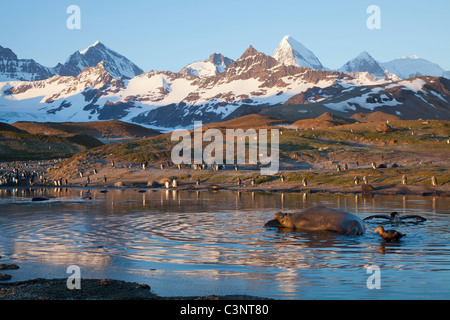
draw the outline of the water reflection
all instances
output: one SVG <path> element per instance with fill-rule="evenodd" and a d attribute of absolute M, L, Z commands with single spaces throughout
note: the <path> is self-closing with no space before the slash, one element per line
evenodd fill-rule
<path fill-rule="evenodd" d="M 410 288 L 410 276 L 420 280 L 417 284 L 420 295 L 431 286 L 442 286 L 442 278 L 450 275 L 449 216 L 449 200 L 445 198 L 404 196 L 373 197 L 284 193 L 187 191 L 167 190 L 110 190 L 106 193 L 90 189 L 92 200 L 81 199 L 87 190 L 56 188 L 52 189 L 9 189 L 0 191 L 0 256 L 17 264 L 40 266 L 38 274 L 15 274 L 16 278 L 46 276 L 45 270 L 76 264 L 81 266 L 85 276 L 113 277 L 145 283 L 160 290 L 159 294 L 176 295 L 190 287 L 190 294 L 218 294 L 217 289 L 231 293 L 242 290 L 249 294 L 279 298 L 322 298 L 342 298 L 374 297 L 364 286 L 366 266 L 377 263 L 383 270 L 386 290 L 383 297 L 418 297 Z M 429 219 L 426 223 L 395 226 L 408 236 L 400 243 L 386 243 L 373 232 L 377 224 L 367 223 L 365 236 L 351 237 L 321 232 L 307 233 L 263 228 L 264 223 L 279 211 L 293 212 L 318 204 L 354 213 L 361 217 L 395 211 L 407 214 L 419 214 Z M 168 287 L 162 280 L 180 276 L 179 281 Z M 33 203 L 29 200 L 35 196 L 49 197 L 49 201 Z M 192 288 L 188 282 L 203 280 L 202 288 Z M 404 286 L 390 290 L 389 282 L 393 286 Z M 338 293 L 329 288 L 339 288 Z M 400 275 L 394 270 L 403 270 Z"/>

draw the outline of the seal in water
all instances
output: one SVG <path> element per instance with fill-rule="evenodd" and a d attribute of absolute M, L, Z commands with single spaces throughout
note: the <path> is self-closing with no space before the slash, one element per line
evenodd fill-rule
<path fill-rule="evenodd" d="M 314 206 L 300 212 L 294 213 L 281 213 L 281 212 L 274 214 L 274 218 L 285 228 L 290 228 L 298 230 L 313 231 L 331 231 L 346 235 L 363 235 L 365 228 L 363 221 L 353 214 L 338 210 L 328 208 L 321 206 Z"/>

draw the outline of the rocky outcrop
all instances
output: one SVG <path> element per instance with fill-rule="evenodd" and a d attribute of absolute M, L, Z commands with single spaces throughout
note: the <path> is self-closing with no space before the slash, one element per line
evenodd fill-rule
<path fill-rule="evenodd" d="M 233 60 L 223 56 L 222 54 L 215 53 L 210 55 L 209 59 L 202 61 L 192 63 L 182 69 L 179 73 L 186 76 L 191 75 L 197 77 L 205 78 L 216 75 L 223 72 L 227 69 L 230 64 L 234 62 Z"/>
<path fill-rule="evenodd" d="M 45 67 L 41 65 L 35 61 L 31 59 L 19 59 L 15 53 L 11 49 L 0 46 L 0 81 L 13 81 L 17 80 L 22 81 L 34 81 L 46 79 L 51 77 L 57 74 L 51 68 Z"/>

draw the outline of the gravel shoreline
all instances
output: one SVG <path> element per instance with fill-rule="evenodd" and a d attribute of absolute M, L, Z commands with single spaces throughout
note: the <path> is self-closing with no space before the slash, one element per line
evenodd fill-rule
<path fill-rule="evenodd" d="M 150 285 L 109 279 L 81 279 L 81 288 L 71 290 L 67 288 L 67 279 L 47 279 L 38 278 L 30 280 L 6 283 L 0 283 L 0 300 L 271 300 L 266 298 L 243 295 L 229 295 L 219 296 L 215 295 L 201 296 L 177 297 L 162 297 L 152 293 Z"/>

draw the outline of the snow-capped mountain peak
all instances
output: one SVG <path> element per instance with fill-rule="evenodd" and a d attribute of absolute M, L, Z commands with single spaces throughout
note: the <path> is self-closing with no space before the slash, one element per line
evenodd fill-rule
<path fill-rule="evenodd" d="M 130 79 L 138 75 L 143 73 L 143 70 L 138 67 L 127 58 L 110 49 L 97 40 L 94 44 L 83 50 L 74 52 L 64 64 L 59 64 L 54 68 L 57 73 L 63 76 L 76 76 L 86 67 L 95 67 L 99 62 L 104 61 L 105 63 L 105 68 L 113 77 L 118 78 L 122 77 Z"/>
<path fill-rule="evenodd" d="M 85 49 L 81 51 L 80 50 L 80 54 L 86 54 L 89 49 L 98 45 L 102 45 L 103 46 L 103 44 L 101 44 L 98 40 L 90 46 Z"/>
<path fill-rule="evenodd" d="M 215 54 L 210 55 L 209 59 L 207 59 L 211 62 L 216 66 L 218 73 L 220 73 L 226 70 L 230 64 L 234 62 L 233 60 L 227 57 L 225 57 L 221 54 L 213 53 Z"/>
<path fill-rule="evenodd" d="M 233 60 L 223 56 L 222 54 L 215 53 L 211 54 L 208 60 L 198 61 L 190 64 L 181 70 L 180 73 L 188 75 L 193 75 L 202 78 L 209 77 L 225 71 L 230 64 L 234 62 Z"/>
<path fill-rule="evenodd" d="M 304 46 L 304 45 L 297 41 L 290 35 L 286 35 L 281 41 L 273 56 L 276 60 L 286 65 L 292 65 L 296 66 L 309 68 L 314 69 L 323 70 L 324 68 L 320 61 L 314 54 L 314 53 Z"/>
<path fill-rule="evenodd" d="M 445 70 L 438 65 L 420 57 L 414 55 L 409 57 L 403 56 L 397 59 L 380 64 L 384 69 L 399 76 L 404 79 L 416 76 L 420 76 L 424 75 L 431 76 L 445 76 Z"/>
<path fill-rule="evenodd" d="M 421 58 L 416 55 L 413 55 L 408 57 L 407 56 L 403 56 L 399 59 L 419 59 Z"/>
<path fill-rule="evenodd" d="M 259 55 L 263 55 L 263 53 L 258 51 L 251 45 L 244 51 L 244 52 L 239 59 L 240 60 L 247 59 L 245 58 L 253 57 Z"/>
<path fill-rule="evenodd" d="M 0 46 L 0 81 L 13 81 L 17 80 L 26 81 L 33 81 L 45 79 L 50 77 L 54 75 L 54 71 L 50 68 L 41 65 L 35 61 L 31 59 L 19 59 L 15 53 L 11 49 Z"/>
<path fill-rule="evenodd" d="M 17 55 L 10 49 L 9 48 L 5 48 L 1 46 L 0 47 L 0 58 L 14 60 L 18 59 Z"/>
<path fill-rule="evenodd" d="M 362 60 L 366 60 L 370 61 L 374 60 L 372 56 L 366 51 L 365 50 L 363 51 L 358 55 L 357 59 Z"/>
<path fill-rule="evenodd" d="M 220 54 L 213 54 L 206 60 L 194 63 L 183 69 L 187 72 L 153 71 L 133 76 L 128 80 L 120 79 L 133 63 L 98 42 L 81 51 L 74 52 L 64 65 L 58 65 L 60 71 L 73 72 L 72 76 L 55 75 L 44 80 L 12 81 L 0 82 L 0 121 L 9 123 L 19 120 L 48 121 L 81 121 L 117 119 L 159 127 L 174 128 L 191 126 L 194 120 L 201 120 L 205 123 L 221 121 L 227 117 L 234 117 L 260 110 L 277 115 L 282 105 L 293 105 L 299 112 L 289 113 L 290 120 L 306 116 L 317 107 L 321 110 L 330 110 L 350 115 L 356 112 L 379 110 L 398 114 L 407 119 L 424 116 L 439 119 L 448 119 L 448 107 L 450 99 L 450 82 L 442 78 L 420 77 L 402 80 L 386 71 L 368 52 L 363 52 L 344 65 L 346 74 L 334 71 L 307 69 L 303 66 L 290 65 L 280 58 L 298 59 L 302 50 L 304 60 L 307 52 L 289 36 L 285 36 L 278 49 L 280 60 L 262 53 L 251 46 L 234 62 Z M 3 61 L 18 61 L 17 57 L 11 50 L 0 47 L 0 76 Z M 399 60 L 410 63 L 424 61 L 420 58 L 408 57 Z"/>
<path fill-rule="evenodd" d="M 379 64 L 367 51 L 363 51 L 354 59 L 350 60 L 339 69 L 340 72 L 348 73 L 355 72 L 367 72 L 374 76 L 378 78 L 385 78 L 385 73 L 383 69 Z"/>

